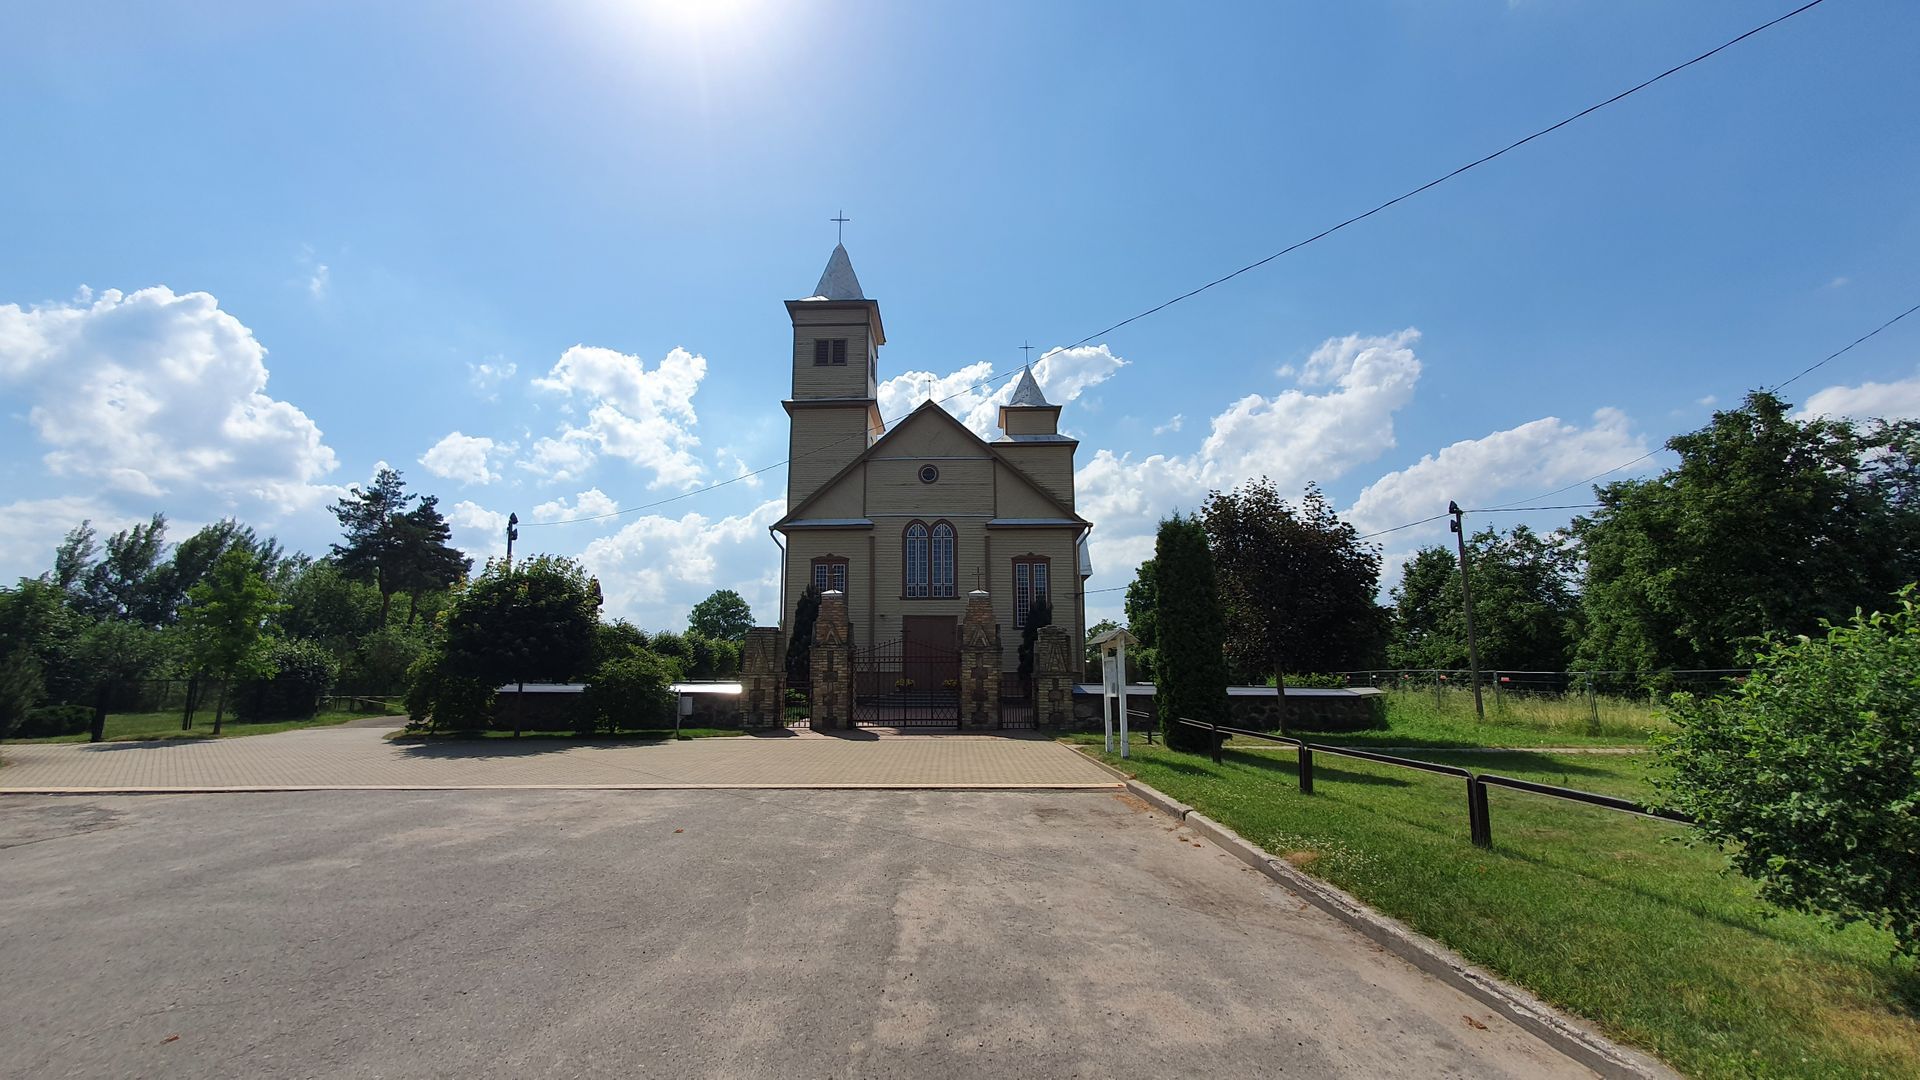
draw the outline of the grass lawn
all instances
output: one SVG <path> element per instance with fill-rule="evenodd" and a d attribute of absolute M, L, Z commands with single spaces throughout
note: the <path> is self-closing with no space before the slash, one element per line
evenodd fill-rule
<path fill-rule="evenodd" d="M 628 743 L 670 741 L 675 738 L 674 729 L 668 728 L 627 731 L 614 734 L 598 733 L 586 736 L 570 730 L 523 730 L 520 739 L 554 739 L 593 744 L 624 744 Z M 490 739 L 514 739 L 511 730 L 492 730 L 476 732 L 408 732 L 403 729 L 387 735 L 388 739 L 397 742 L 415 742 Z M 682 727 L 677 736 L 683 740 L 706 738 L 740 737 L 744 734 L 741 730 L 698 727 Z"/>
<path fill-rule="evenodd" d="M 181 713 L 175 710 L 161 712 L 108 714 L 105 725 L 105 740 L 110 741 L 188 739 L 212 738 L 213 712 L 208 709 L 196 713 L 192 730 L 181 730 Z M 311 719 L 254 723 L 238 723 L 230 717 L 223 720 L 221 738 L 278 733 L 297 729 L 335 725 L 382 714 L 340 709 L 325 709 Z M 90 736 L 84 732 L 79 734 L 29 739 L 14 739 L 9 742 L 44 743 L 64 743 L 87 742 Z"/>
<path fill-rule="evenodd" d="M 1646 704 L 1599 698 L 1599 723 L 1583 698 L 1515 700 L 1512 695 L 1497 704 L 1489 694 L 1485 699 L 1486 721 L 1475 717 L 1470 693 L 1446 690 L 1439 697 L 1427 691 L 1392 691 L 1387 695 L 1388 728 L 1350 733 L 1305 733 L 1309 741 L 1356 746 L 1527 747 L 1645 746 L 1650 735 L 1669 727 L 1658 711 Z"/>
<path fill-rule="evenodd" d="M 1299 795 L 1293 753 L 1228 748 L 1219 767 L 1202 754 L 1181 754 L 1135 740 L 1130 761 L 1107 760 L 1231 827 L 1243 836 L 1513 980 L 1689 1073 L 1704 1076 L 1920 1076 L 1920 977 L 1911 963 L 1890 960 L 1892 937 L 1857 926 L 1837 934 L 1813 918 L 1770 911 L 1716 850 L 1674 842 L 1680 827 L 1605 810 L 1493 788 L 1489 795 L 1494 850 L 1482 852 L 1469 844 L 1463 781 L 1328 755 L 1315 758 L 1316 795 Z M 1646 756 L 1486 752 L 1415 755 L 1479 770 L 1629 797 L 1650 792 Z"/>

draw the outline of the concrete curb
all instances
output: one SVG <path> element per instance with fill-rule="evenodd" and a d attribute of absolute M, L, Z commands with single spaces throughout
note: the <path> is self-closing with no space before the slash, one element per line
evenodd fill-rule
<path fill-rule="evenodd" d="M 1135 779 L 1124 785 L 1131 793 L 1179 819 L 1215 845 L 1419 969 L 1464 992 L 1569 1057 L 1604 1077 L 1677 1079 L 1680 1075 L 1651 1057 L 1617 1043 L 1525 991 L 1476 966 L 1443 945 L 1374 910 L 1346 892 L 1295 869 L 1201 813 Z"/>
<path fill-rule="evenodd" d="M 1006 783 L 865 783 L 747 783 L 683 784 L 669 783 L 537 784 L 291 785 L 241 785 L 181 787 L 86 787 L 56 786 L 0 788 L 0 798 L 18 795 L 133 795 L 259 793 L 319 791 L 568 791 L 572 790 L 649 791 L 764 790 L 985 791 L 1117 791 L 1125 785 L 1116 782 Z"/>

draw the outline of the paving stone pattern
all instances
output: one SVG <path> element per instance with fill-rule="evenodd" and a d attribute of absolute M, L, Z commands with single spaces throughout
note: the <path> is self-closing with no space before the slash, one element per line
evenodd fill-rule
<path fill-rule="evenodd" d="M 1114 786 L 1115 779 L 1068 748 L 1046 740 L 963 735 L 838 737 L 803 735 L 707 739 L 652 744 L 598 745 L 543 739 L 391 742 L 382 729 L 344 726 L 220 740 L 65 744 L 12 744 L 1 747 L 0 792 L 75 790 L 196 790 L 231 788 L 386 787 L 390 788 L 699 786 L 767 787 Z"/>

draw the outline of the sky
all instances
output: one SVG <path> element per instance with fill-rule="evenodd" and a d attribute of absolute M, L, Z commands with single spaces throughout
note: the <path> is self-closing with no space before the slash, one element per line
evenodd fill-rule
<path fill-rule="evenodd" d="M 469 554 L 497 554 L 508 512 L 524 522 L 517 550 L 579 555 L 604 584 L 608 613 L 667 628 L 714 588 L 735 588 L 774 623 L 778 551 L 766 530 L 782 509 L 791 330 L 781 301 L 811 294 L 843 216 L 851 260 L 890 332 L 879 370 L 889 420 L 932 395 L 988 435 L 995 402 L 1029 342 L 1077 449 L 1079 511 L 1093 522 L 1089 618 L 1113 615 L 1160 518 L 1259 474 L 1291 493 L 1316 482 L 1361 532 L 1528 499 L 1631 461 L 1920 303 L 1920 17 L 1898 0 L 1832 0 L 1513 153 L 1147 319 L 1097 332 L 1495 150 L 1791 9 L 1793 3 L 1536 0 L 1315 4 L 781 3 L 770 0 L 557 0 L 543 5 L 288 3 L 14 4 L 0 49 L 0 580 L 38 573 L 81 518 L 105 532 L 165 511 L 175 532 L 230 515 L 316 555 L 338 536 L 328 504 L 387 463 L 440 503 Z M 1899 324 L 1785 390 L 1803 410 L 1842 415 L 1920 416 L 1920 316 Z M 1381 535 L 1389 587 L 1410 553 L 1449 538 L 1441 521 Z M 1470 517 L 1470 525 L 1563 525 L 1575 509 Z M 1608 477 L 1657 471 L 1663 452 Z"/>

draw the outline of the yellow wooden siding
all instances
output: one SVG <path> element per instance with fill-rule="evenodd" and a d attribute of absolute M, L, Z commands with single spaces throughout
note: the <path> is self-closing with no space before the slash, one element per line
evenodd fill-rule
<path fill-rule="evenodd" d="M 1007 408 L 1002 415 L 1005 419 L 1005 432 L 1010 435 L 1033 434 L 1057 434 L 1058 412 L 1052 409 Z"/>
<path fill-rule="evenodd" d="M 867 464 L 867 507 L 871 514 L 903 513 L 940 515 L 945 514 L 990 515 L 994 509 L 994 463 L 987 459 L 957 460 L 912 457 L 908 458 L 871 460 Z M 923 483 L 917 475 L 924 464 L 938 468 L 939 478 L 932 484 Z"/>
<path fill-rule="evenodd" d="M 832 397 L 862 397 L 869 395 L 871 354 L 867 329 L 852 326 L 810 328 L 796 325 L 793 355 L 793 399 Z M 814 360 L 816 339 L 847 339 L 847 361 L 845 365 L 815 365 Z"/>
<path fill-rule="evenodd" d="M 1036 445 L 1002 444 L 995 447 L 1004 457 L 1070 510 L 1073 506 L 1072 448 L 1070 444 L 1040 444 Z M 1045 513 L 1018 511 L 1003 507 L 1001 517 L 1059 516 L 1058 510 L 1049 509 Z M 1017 479 L 1013 479 L 1012 487 L 1022 486 Z"/>
<path fill-rule="evenodd" d="M 863 407 L 796 409 L 791 418 L 788 507 L 794 507 L 863 452 L 868 444 L 865 436 L 867 417 Z"/>

